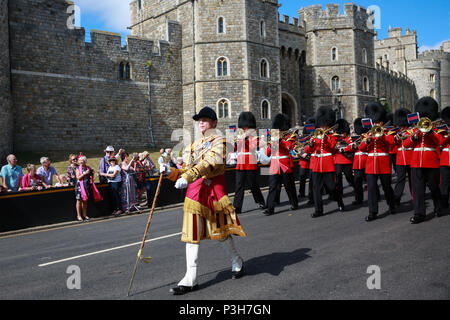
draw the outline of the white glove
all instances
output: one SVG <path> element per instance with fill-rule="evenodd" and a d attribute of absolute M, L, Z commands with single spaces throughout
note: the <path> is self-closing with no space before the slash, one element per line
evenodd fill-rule
<path fill-rule="evenodd" d="M 262 164 L 265 165 L 269 164 L 271 160 L 271 157 L 268 157 L 265 153 L 264 151 L 260 150 L 256 152 L 257 154 L 258 161 Z"/>
<path fill-rule="evenodd" d="M 180 178 L 176 181 L 175 186 L 175 188 L 178 189 L 184 189 L 188 187 L 188 183 L 186 179 L 182 178 Z"/>
<path fill-rule="evenodd" d="M 170 166 L 166 164 L 161 164 L 160 167 L 160 174 L 166 174 L 166 175 L 170 174 L 171 170 Z"/>

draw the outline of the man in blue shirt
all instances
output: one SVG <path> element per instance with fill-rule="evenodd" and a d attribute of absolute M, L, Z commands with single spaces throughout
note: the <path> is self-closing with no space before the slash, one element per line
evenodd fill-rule
<path fill-rule="evenodd" d="M 43 157 L 39 160 L 42 165 L 37 171 L 37 173 L 50 188 L 53 184 L 53 177 L 55 176 L 58 181 L 62 186 L 63 183 L 62 178 L 57 174 L 56 169 L 52 166 L 50 165 L 50 161 L 48 157 Z"/>
<path fill-rule="evenodd" d="M 11 154 L 7 158 L 8 164 L 2 167 L 0 175 L 3 179 L 3 187 L 10 191 L 15 192 L 19 191 L 21 180 L 23 175 L 22 168 L 17 165 L 17 159 L 15 155 Z"/>

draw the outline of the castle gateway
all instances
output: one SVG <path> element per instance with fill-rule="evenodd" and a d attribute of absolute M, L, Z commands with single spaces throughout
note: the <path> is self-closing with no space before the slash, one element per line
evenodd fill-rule
<path fill-rule="evenodd" d="M 72 2 L 65 0 L 7 0 L 0 3 L 0 39 L 3 45 L 0 49 L 0 128 L 3 138 L 0 143 L 0 155 L 3 160 L 8 152 L 52 150 L 101 150 L 106 145 L 129 148 L 149 148 L 153 138 L 157 147 L 174 145 L 171 139 L 174 128 L 192 132 L 192 116 L 205 105 L 214 107 L 220 119 L 220 129 L 224 131 L 236 122 L 241 111 L 254 112 L 259 128 L 269 128 L 273 117 L 280 112 L 289 114 L 292 127 L 313 114 L 321 105 L 332 105 L 340 117 L 350 120 L 361 114 L 364 106 L 370 100 L 384 98 L 391 108 L 412 107 L 418 96 L 433 94 L 440 103 L 449 102 L 449 43 L 445 43 L 440 51 L 417 55 L 417 34 L 408 30 L 405 36 L 393 28 L 387 40 L 377 40 L 375 31 L 367 27 L 370 16 L 366 9 L 354 4 L 345 4 L 341 15 L 339 5 L 315 5 L 299 9 L 299 18 L 279 17 L 277 0 L 164 0 L 137 0 L 130 3 L 132 36 L 127 36 L 125 47 L 119 34 L 93 29 L 87 43 L 84 28 L 71 28 L 68 23 L 73 17 Z M 400 44 L 395 54 L 390 53 L 392 41 Z"/>

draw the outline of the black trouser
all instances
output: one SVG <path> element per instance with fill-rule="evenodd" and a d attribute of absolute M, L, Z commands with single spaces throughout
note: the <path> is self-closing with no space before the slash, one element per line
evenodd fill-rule
<path fill-rule="evenodd" d="M 342 205 L 342 194 L 338 193 L 336 182 L 336 173 L 334 172 L 320 173 L 316 172 L 312 172 L 313 193 L 315 209 L 316 213 L 323 214 L 323 209 L 322 190 L 325 186 L 326 191 L 331 195 L 333 200 L 337 201 L 339 205 Z"/>
<path fill-rule="evenodd" d="M 394 154 L 389 154 L 391 166 L 397 175 L 397 168 L 396 163 L 397 155 L 396 153 Z"/>
<path fill-rule="evenodd" d="M 380 179 L 381 185 L 387 202 L 390 208 L 395 208 L 394 192 L 391 185 L 391 174 L 367 174 L 368 192 L 368 197 L 369 213 L 373 215 L 378 215 L 378 209 L 379 195 L 377 191 L 378 189 L 378 179 Z"/>
<path fill-rule="evenodd" d="M 112 195 L 112 206 L 114 210 L 120 210 L 120 203 L 121 205 L 120 196 L 121 182 L 110 182 L 110 188 Z"/>
<path fill-rule="evenodd" d="M 352 164 L 336 164 L 335 166 L 336 170 L 337 188 L 338 191 L 341 195 L 343 198 L 343 175 L 345 175 L 347 181 L 353 188 L 354 186 L 354 178 L 353 173 Z"/>
<path fill-rule="evenodd" d="M 363 202 L 364 198 L 364 196 L 363 185 L 366 178 L 365 174 L 365 170 L 361 170 L 354 170 L 354 181 L 355 201 L 358 202 Z"/>
<path fill-rule="evenodd" d="M 269 192 L 267 198 L 267 209 L 272 210 L 275 208 L 277 197 L 279 194 L 279 190 L 281 190 L 281 184 L 282 182 L 287 193 L 291 206 L 298 207 L 298 201 L 296 191 L 294 178 L 293 173 L 283 173 L 280 169 L 280 174 L 272 175 L 269 176 Z"/>
<path fill-rule="evenodd" d="M 258 169 L 256 170 L 236 170 L 236 182 L 235 195 L 233 204 L 236 209 L 241 209 L 243 204 L 244 194 L 246 182 L 247 181 L 249 185 L 251 191 L 255 202 L 261 205 L 265 205 L 265 201 L 259 186 L 258 180 L 259 178 L 259 173 Z"/>
<path fill-rule="evenodd" d="M 450 184 L 450 167 L 448 166 L 441 166 L 440 169 L 441 178 L 440 179 L 440 183 L 441 203 L 441 207 L 444 208 L 448 208 L 449 204 Z"/>
<path fill-rule="evenodd" d="M 397 181 L 394 190 L 394 195 L 396 202 L 400 202 L 403 194 L 406 182 L 406 175 L 408 175 L 408 181 L 411 194 L 412 196 L 412 186 L 411 173 L 411 169 L 409 165 L 405 166 L 399 165 L 397 165 Z"/>
<path fill-rule="evenodd" d="M 439 187 L 440 179 L 440 172 L 439 168 L 411 168 L 412 179 L 413 193 L 413 197 L 414 211 L 416 216 L 426 217 L 425 197 L 426 187 L 427 184 L 431 192 L 432 197 L 435 211 L 439 211 L 441 207 L 440 204 L 440 191 Z"/>
<path fill-rule="evenodd" d="M 299 168 L 299 181 L 300 179 L 299 193 L 301 197 L 305 197 L 306 195 L 306 181 L 309 177 L 310 181 L 309 182 L 308 197 L 310 201 L 313 201 L 313 191 L 311 179 L 311 169 Z"/>

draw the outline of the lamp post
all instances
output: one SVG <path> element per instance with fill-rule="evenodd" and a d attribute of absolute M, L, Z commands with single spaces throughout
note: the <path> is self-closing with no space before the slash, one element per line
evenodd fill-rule
<path fill-rule="evenodd" d="M 338 119 L 343 119 L 344 117 L 344 108 L 342 104 L 342 97 L 343 95 L 340 89 L 339 89 L 335 95 L 336 110 L 338 113 Z"/>
<path fill-rule="evenodd" d="M 149 123 L 149 128 L 150 142 L 150 146 L 151 148 L 155 148 L 155 146 L 153 134 L 152 115 L 151 102 L 151 93 L 150 76 L 151 62 L 149 61 L 147 61 L 145 68 L 147 72 L 148 88 L 148 103 Z"/>

